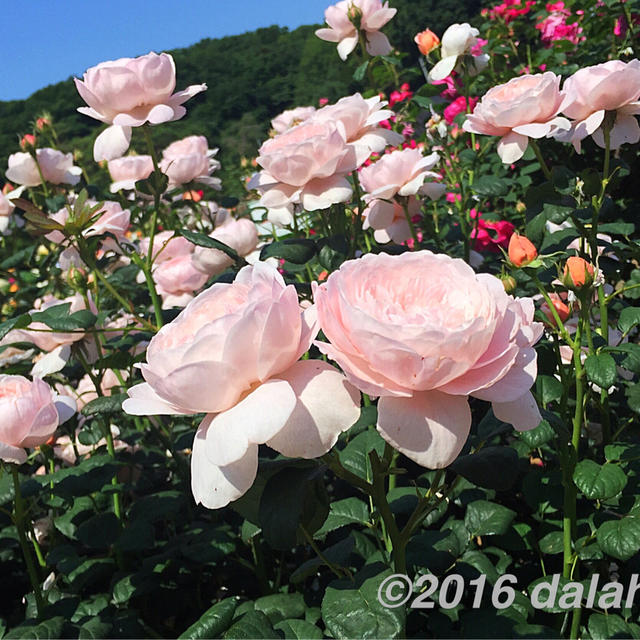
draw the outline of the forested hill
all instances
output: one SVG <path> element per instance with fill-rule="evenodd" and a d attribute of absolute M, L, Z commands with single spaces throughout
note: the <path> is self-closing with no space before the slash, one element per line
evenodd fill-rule
<path fill-rule="evenodd" d="M 182 120 L 153 129 L 157 144 L 161 147 L 178 138 L 193 134 L 205 134 L 211 146 L 221 147 L 219 158 L 223 165 L 222 180 L 242 156 L 252 156 L 267 133 L 270 119 L 285 109 L 300 105 L 315 104 L 321 96 L 333 101 L 360 88 L 351 78 L 359 61 L 352 55 L 346 63 L 340 60 L 333 44 L 319 40 L 314 34 L 318 24 L 292 30 L 274 26 L 236 36 L 203 40 L 187 48 L 170 51 L 177 63 L 177 90 L 191 84 L 206 83 L 209 89 L 187 103 L 188 115 Z M 70 79 L 41 89 L 26 100 L 0 102 L 0 170 L 4 172 L 8 155 L 18 150 L 18 136 L 31 131 L 32 122 L 45 110 L 52 114 L 63 151 L 77 150 L 90 159 L 93 141 L 102 126 L 98 122 L 80 114 L 75 109 L 83 103 Z M 468 21 L 479 11 L 480 0 L 466 0 L 446 4 L 440 0 L 390 0 L 390 5 L 398 9 L 398 13 L 384 29 L 394 47 L 407 54 L 404 63 L 416 60 L 418 53 L 413 41 L 414 34 L 428 27 L 440 35 L 450 23 Z M 237 185 L 227 185 L 225 191 L 237 191 Z M 134 148 L 138 141 L 134 134 Z"/>

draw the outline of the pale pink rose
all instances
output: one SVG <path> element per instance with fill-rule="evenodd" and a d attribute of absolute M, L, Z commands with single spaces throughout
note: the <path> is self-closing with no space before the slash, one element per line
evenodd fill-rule
<path fill-rule="evenodd" d="M 332 122 L 316 122 L 312 119 L 297 126 L 264 142 L 259 151 L 257 162 L 264 169 L 252 178 L 248 185 L 249 189 L 257 189 L 261 195 L 260 204 L 268 209 L 278 209 L 291 207 L 296 204 L 301 204 L 307 210 L 325 209 L 335 203 L 348 201 L 352 194 L 352 189 L 345 176 L 357 167 L 355 150 L 346 142 L 344 128 Z"/>
<path fill-rule="evenodd" d="M 297 107 L 293 109 L 286 110 L 273 119 L 271 121 L 271 126 L 276 133 L 283 133 L 289 129 L 305 121 L 315 113 L 316 109 L 312 106 L 305 107 Z"/>
<path fill-rule="evenodd" d="M 367 206 L 363 213 L 366 218 L 367 226 L 377 230 L 385 230 L 391 239 L 399 237 L 404 226 L 400 224 L 396 234 L 392 229 L 398 222 L 402 208 L 398 211 L 397 204 L 393 199 L 397 196 L 414 196 L 418 193 L 427 195 L 433 199 L 440 197 L 445 191 L 445 185 L 434 183 L 425 183 L 426 178 L 439 179 L 440 175 L 432 171 L 439 159 L 436 152 L 424 157 L 419 149 L 405 149 L 394 151 L 383 156 L 377 161 L 359 171 L 359 180 L 364 191 L 363 200 Z"/>
<path fill-rule="evenodd" d="M 313 122 L 332 122 L 339 123 L 343 126 L 347 143 L 354 148 L 356 155 L 356 162 L 359 167 L 374 152 L 382 152 L 387 145 L 400 145 L 404 140 L 402 135 L 389 129 L 379 126 L 381 122 L 393 116 L 395 112 L 383 108 L 387 103 L 382 101 L 378 95 L 364 100 L 360 93 L 342 98 L 335 104 L 326 106 L 318 110 L 313 117 Z"/>
<path fill-rule="evenodd" d="M 92 453 L 101 446 L 107 446 L 107 442 L 106 438 L 102 438 L 94 444 L 85 445 L 78 441 L 77 437 L 80 429 L 78 429 L 73 440 L 69 436 L 65 435 L 56 438 L 53 448 L 54 456 L 70 466 L 75 465 L 79 457 L 82 458 Z M 114 450 L 117 451 L 127 450 L 131 451 L 135 449 L 123 441 L 116 438 L 120 435 L 120 430 L 114 425 L 110 425 L 111 434 L 114 438 L 113 442 Z"/>
<path fill-rule="evenodd" d="M 257 227 L 253 221 L 247 218 L 235 219 L 228 217 L 210 235 L 236 251 L 239 256 L 244 258 L 255 250 L 259 240 Z M 202 247 L 196 247 L 193 256 L 193 262 L 195 267 L 210 277 L 221 273 L 233 264 L 233 260 L 221 250 Z"/>
<path fill-rule="evenodd" d="M 81 168 L 73 165 L 73 155 L 69 153 L 65 154 L 60 151 L 48 148 L 36 149 L 36 155 L 44 180 L 53 184 L 66 184 L 75 185 L 79 182 L 82 172 Z M 34 158 L 27 152 L 19 152 L 8 156 L 8 169 L 5 174 L 9 180 L 24 186 L 38 186 L 42 181 Z"/>
<path fill-rule="evenodd" d="M 79 411 L 90 402 L 99 397 L 92 379 L 87 373 L 80 380 L 73 393 L 76 399 L 77 407 Z M 102 376 L 100 387 L 102 396 L 110 396 L 113 389 L 122 385 L 115 371 L 111 369 L 106 369 Z M 125 382 L 128 377 L 128 371 L 119 371 L 118 373 Z M 114 334 L 109 333 L 109 338 Z"/>
<path fill-rule="evenodd" d="M 79 330 L 72 332 L 57 332 L 50 329 L 42 322 L 37 321 L 29 324 L 26 329 L 15 329 L 9 332 L 5 338 L 11 337 L 11 342 L 28 342 L 34 344 L 44 351 L 49 352 L 61 347 L 81 340 L 85 337 L 85 333 Z M 63 304 L 70 303 L 69 314 L 88 308 L 85 301 L 80 292 L 75 295 L 61 300 L 56 298 L 50 294 L 45 295 L 42 299 L 36 301 L 35 308 L 32 313 L 38 311 L 43 311 Z M 90 298 L 90 310 L 94 313 L 98 313 L 93 302 Z"/>
<path fill-rule="evenodd" d="M 89 107 L 78 107 L 80 113 L 112 125 L 97 137 L 94 147 L 94 157 L 95 161 L 116 159 L 126 153 L 131 137 L 131 127 L 136 127 L 148 122 L 152 125 L 178 120 L 187 113 L 182 104 L 207 88 L 205 84 L 193 85 L 182 91 L 175 93 L 176 77 L 175 65 L 172 56 L 166 53 L 150 53 L 136 58 L 123 58 L 113 61 L 107 61 L 87 70 L 82 80 L 74 79 L 78 92 Z"/>
<path fill-rule="evenodd" d="M 386 441 L 419 464 L 431 468 L 445 468 L 458 456 L 466 440 L 472 423 L 467 396 L 492 402 L 495 416 L 521 430 L 537 427 L 541 417 L 530 390 L 537 376 L 536 353 L 532 346 L 542 334 L 542 323 L 533 322 L 534 304 L 529 298 L 516 299 L 506 294 L 500 280 L 489 274 L 477 274 L 464 261 L 419 250 L 397 256 L 368 254 L 360 259 L 346 262 L 321 285 L 313 289 L 320 325 L 330 344 L 315 342 L 320 350 L 339 364 L 351 382 L 366 394 L 379 397 L 377 428 Z"/>
<path fill-rule="evenodd" d="M 133 190 L 137 181 L 144 180 L 148 178 L 154 170 L 152 158 L 148 155 L 134 155 L 113 159 L 108 162 L 108 169 L 113 181 L 110 187 L 111 193 L 116 193 L 120 190 Z"/>
<path fill-rule="evenodd" d="M 74 401 L 70 397 L 56 395 L 48 384 L 36 377 L 32 382 L 20 375 L 0 375 L 0 460 L 21 464 L 28 459 L 24 447 L 32 447 L 45 443 L 55 431 L 58 425 L 73 415 L 76 410 Z"/>
<path fill-rule="evenodd" d="M 347 56 L 356 48 L 358 41 L 358 27 L 365 40 L 367 52 L 372 56 L 391 54 L 392 49 L 387 37 L 379 31 L 395 14 L 397 10 L 389 7 L 387 1 L 383 5 L 381 0 L 342 0 L 325 10 L 325 19 L 329 27 L 316 30 L 315 35 L 321 39 L 331 42 L 338 42 L 337 49 L 342 60 L 346 60 Z"/>
<path fill-rule="evenodd" d="M 157 291 L 163 300 L 163 308 L 170 308 L 174 306 L 184 306 L 193 298 L 193 294 L 205 285 L 209 276 L 196 268 L 192 253 L 165 260 L 155 264 L 152 273 L 153 280 L 156 284 Z"/>
<path fill-rule="evenodd" d="M 172 143 L 163 152 L 163 157 L 160 163 L 160 170 L 169 177 L 169 187 L 175 187 L 193 181 L 199 182 L 218 189 L 222 186 L 219 178 L 215 178 L 210 175 L 214 170 L 220 168 L 220 163 L 213 158 L 219 149 L 209 149 L 207 139 L 203 136 L 194 135 Z"/>
<path fill-rule="evenodd" d="M 0 192 L 0 234 L 6 231 L 9 225 L 9 220 L 12 213 L 15 207 L 9 199 L 5 197 L 5 195 Z"/>
<path fill-rule="evenodd" d="M 617 60 L 613 60 L 597 65 L 580 69 L 565 81 L 563 87 L 564 98 L 560 110 L 573 121 L 572 133 L 569 139 L 580 152 L 581 142 L 588 134 L 592 136 L 597 145 L 604 148 L 605 144 L 602 126 L 607 111 L 615 112 L 615 121 L 610 133 L 610 149 L 618 149 L 622 144 L 629 143 L 633 144 L 640 141 L 640 127 L 635 117 L 640 113 L 640 60 L 634 59 L 627 63 Z"/>
<path fill-rule="evenodd" d="M 363 212 L 364 221 L 363 225 L 363 229 L 373 228 L 375 241 L 381 244 L 391 242 L 397 244 L 401 244 L 412 238 L 412 234 L 402 205 L 395 200 L 390 203 L 391 209 L 385 206 L 382 215 L 373 216 L 373 224 L 381 225 L 379 228 L 372 225 L 372 220 L 370 214 L 372 207 L 367 207 Z M 418 199 L 414 196 L 408 196 L 407 205 L 408 212 L 411 219 L 422 216 Z"/>
<path fill-rule="evenodd" d="M 207 413 L 195 436 L 192 457 L 192 489 L 195 500 L 209 508 L 222 507 L 244 494 L 254 482 L 258 464 L 258 445 L 265 443 L 286 456 L 313 458 L 323 455 L 334 445 L 340 433 L 348 428 L 359 416 L 359 395 L 333 367 L 319 360 L 298 361 L 317 333 L 313 307 L 302 313 L 295 287 L 286 285 L 277 270 L 262 263 L 242 269 L 232 284 L 217 283 L 194 299 L 173 322 L 165 326 L 152 338 L 142 370 L 146 382 L 132 387 L 123 407 L 127 413 L 137 415 Z"/>
<path fill-rule="evenodd" d="M 153 259 L 154 263 L 158 263 L 170 260 L 176 257 L 186 255 L 193 253 L 194 245 L 182 236 L 176 236 L 173 231 L 163 231 L 155 235 L 153 249 Z M 142 238 L 139 244 L 141 254 L 147 256 L 149 247 L 149 238 Z"/>
<path fill-rule="evenodd" d="M 428 75 L 429 82 L 435 84 L 443 80 L 459 67 L 459 63 L 465 56 L 469 56 L 471 63 L 468 70 L 471 76 L 483 70 L 488 64 L 489 56 L 478 51 L 477 47 L 479 43 L 479 30 L 466 23 L 449 25 L 442 37 L 441 44 L 441 59 L 432 69 Z"/>
<path fill-rule="evenodd" d="M 536 139 L 553 136 L 561 131 L 568 131 L 570 127 L 569 120 L 558 116 L 564 95 L 560 90 L 560 77 L 551 72 L 541 74 L 520 76 L 490 89 L 476 106 L 474 112 L 468 115 L 463 125 L 465 131 L 481 134 L 500 136 L 497 151 L 503 163 L 510 164 L 520 159 L 526 151 L 530 137 Z"/>

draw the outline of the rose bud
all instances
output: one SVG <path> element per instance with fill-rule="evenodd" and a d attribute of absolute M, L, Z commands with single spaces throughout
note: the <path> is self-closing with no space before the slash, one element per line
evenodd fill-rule
<path fill-rule="evenodd" d="M 423 55 L 427 55 L 440 44 L 440 40 L 436 34 L 429 29 L 427 29 L 415 35 L 414 41 L 417 45 L 419 50 Z"/>
<path fill-rule="evenodd" d="M 36 143 L 36 139 L 34 135 L 30 134 L 25 134 L 20 141 L 20 147 L 23 151 L 27 151 L 30 149 L 34 148 Z"/>
<path fill-rule="evenodd" d="M 508 247 L 508 255 L 509 259 L 514 266 L 519 267 L 525 266 L 534 260 L 539 255 L 533 243 L 524 236 L 514 233 L 510 239 Z"/>
<path fill-rule="evenodd" d="M 564 268 L 562 280 L 564 285 L 571 289 L 579 289 L 593 285 L 595 271 L 594 266 L 580 257 L 573 256 L 568 258 Z"/>
<path fill-rule="evenodd" d="M 561 297 L 557 294 L 551 293 L 549 297 L 558 316 L 561 321 L 564 322 L 568 319 L 571 314 L 571 309 Z M 546 316 L 552 326 L 556 325 L 555 319 L 551 310 L 548 304 L 545 301 L 541 306 L 542 311 Z"/>

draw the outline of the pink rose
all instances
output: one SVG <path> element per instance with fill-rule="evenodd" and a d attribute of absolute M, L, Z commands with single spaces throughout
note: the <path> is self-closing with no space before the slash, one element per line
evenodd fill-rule
<path fill-rule="evenodd" d="M 4 233 L 8 229 L 10 217 L 15 207 L 9 198 L 0 192 L 0 234 Z"/>
<path fill-rule="evenodd" d="M 58 426 L 76 412 L 75 402 L 70 398 L 65 396 L 57 396 L 45 382 L 35 377 L 32 382 L 22 376 L 0 374 L 0 459 L 19 464 L 25 463 L 27 457 L 24 447 L 32 447 L 45 443 L 55 431 Z"/>
<path fill-rule="evenodd" d="M 36 149 L 36 155 L 44 180 L 53 184 L 63 184 L 75 185 L 79 182 L 82 172 L 81 168 L 73 165 L 73 155 L 69 153 L 65 154 L 57 150 L 46 148 Z M 41 184 L 41 178 L 35 160 L 28 152 L 19 152 L 8 156 L 8 169 L 5 174 L 9 180 L 24 186 L 37 186 Z"/>
<path fill-rule="evenodd" d="M 335 203 L 348 201 L 352 194 L 352 189 L 345 176 L 357 167 L 355 149 L 346 142 L 344 128 L 332 122 L 317 122 L 312 119 L 266 141 L 260 148 L 257 163 L 264 169 L 252 178 L 248 185 L 249 189 L 257 189 L 261 195 L 260 204 L 268 209 L 292 208 L 296 204 L 301 204 L 307 210 L 325 209 Z"/>
<path fill-rule="evenodd" d="M 337 50 L 342 60 L 346 60 L 347 56 L 356 48 L 358 41 L 358 29 L 362 34 L 366 43 L 367 52 L 372 56 L 391 54 L 391 46 L 386 36 L 379 31 L 396 13 L 396 8 L 389 8 L 387 1 L 383 5 L 381 0 L 342 0 L 325 10 L 325 19 L 329 27 L 316 30 L 315 35 L 323 40 L 338 43 Z"/>
<path fill-rule="evenodd" d="M 564 95 L 560 90 L 560 77 L 551 72 L 540 74 L 519 76 L 506 83 L 492 88 L 484 95 L 472 114 L 468 115 L 463 125 L 464 131 L 489 135 L 500 136 L 497 151 L 503 163 L 510 164 L 520 159 L 527 149 L 529 137 L 537 139 L 554 135 L 561 130 L 568 130 L 571 124 L 564 118 L 558 116 Z"/>
<path fill-rule="evenodd" d="M 500 280 L 488 274 L 477 274 L 464 261 L 424 250 L 395 256 L 367 254 L 360 259 L 346 262 L 321 285 L 314 288 L 320 326 L 331 344 L 315 343 L 323 353 L 338 362 L 351 382 L 366 394 L 379 396 L 377 428 L 386 441 L 419 464 L 431 468 L 445 468 L 458 456 L 466 440 L 471 424 L 468 395 L 492 402 L 495 416 L 521 430 L 535 428 L 542 419 L 529 389 L 537 377 L 536 354 L 532 346 L 542 334 L 542 324 L 533 321 L 534 305 L 530 298 L 515 299 L 506 294 Z"/>
<path fill-rule="evenodd" d="M 563 40 L 567 40 L 577 45 L 580 39 L 579 34 L 583 31 L 577 22 L 566 24 L 565 12 L 553 12 L 541 22 L 536 25 L 536 29 L 541 30 L 541 40 L 551 46 L 554 41 Z"/>
<path fill-rule="evenodd" d="M 172 143 L 163 152 L 163 157 L 160 163 L 160 169 L 169 177 L 169 187 L 175 187 L 193 181 L 199 182 L 220 190 L 221 183 L 219 178 L 215 178 L 210 175 L 214 170 L 220 168 L 220 163 L 213 158 L 219 149 L 209 149 L 207 139 L 203 136 L 194 135 Z"/>
<path fill-rule="evenodd" d="M 561 111 L 574 121 L 569 139 L 580 152 L 581 141 L 590 134 L 599 146 L 604 148 L 605 144 L 602 126 L 607 111 L 615 111 L 615 121 L 610 133 L 610 149 L 617 149 L 624 143 L 637 143 L 640 139 L 640 128 L 634 116 L 640 114 L 640 60 L 634 59 L 627 63 L 617 60 L 613 60 L 597 65 L 580 69 L 565 81 L 563 87 L 564 99 L 561 106 Z"/>
<path fill-rule="evenodd" d="M 382 108 L 387 104 L 377 96 L 366 99 L 357 93 L 351 96 L 341 98 L 338 102 L 332 105 L 328 105 L 318 110 L 311 120 L 315 122 L 331 122 L 340 123 L 344 128 L 346 142 L 355 149 L 356 163 L 359 167 L 371 154 L 381 152 L 388 145 L 398 145 L 403 142 L 403 135 L 383 127 L 379 124 L 394 115 L 393 111 Z"/>
<path fill-rule="evenodd" d="M 247 218 L 236 219 L 229 217 L 209 235 L 232 248 L 241 257 L 246 257 L 256 249 L 259 240 L 257 227 L 253 221 Z M 196 247 L 193 257 L 194 266 L 199 270 L 205 273 L 210 277 L 221 273 L 233 264 L 233 260 L 221 250 Z"/>
<path fill-rule="evenodd" d="M 127 150 L 131 137 L 131 127 L 142 126 L 146 121 L 153 125 L 177 120 L 183 117 L 187 111 L 181 104 L 207 88 L 205 84 L 193 85 L 182 91 L 173 94 L 176 83 L 175 65 L 171 55 L 150 53 L 136 58 L 122 58 L 118 60 L 104 62 L 87 70 L 82 80 L 74 79 L 78 92 L 89 107 L 78 107 L 80 113 L 112 125 L 100 134 L 94 143 L 94 157 L 96 161 L 113 159 L 122 156 Z"/>
<path fill-rule="evenodd" d="M 258 461 L 258 445 L 266 443 L 284 455 L 314 458 L 324 454 L 334 445 L 339 434 L 350 426 L 359 416 L 359 395 L 332 366 L 317 360 L 298 361 L 317 333 L 313 308 L 302 313 L 295 287 L 286 285 L 278 272 L 264 263 L 242 269 L 232 284 L 217 283 L 194 299 L 173 322 L 165 326 L 152 338 L 142 370 L 146 382 L 131 388 L 123 409 L 133 415 L 207 413 L 195 436 L 192 458 L 192 488 L 195 500 L 209 508 L 222 507 L 244 494 L 254 482 Z"/>
<path fill-rule="evenodd" d="M 445 185 L 431 183 L 423 184 L 427 178 L 439 179 L 440 175 L 430 170 L 437 164 L 439 158 L 437 152 L 424 157 L 419 149 L 405 149 L 394 151 L 383 156 L 376 162 L 360 170 L 359 179 L 364 191 L 363 199 L 367 206 L 363 214 L 367 219 L 367 225 L 377 230 L 386 230 L 390 237 L 393 237 L 392 225 L 396 223 L 399 215 L 394 198 L 398 196 L 414 196 L 418 193 L 427 195 L 433 199 L 440 197 L 445 191 Z"/>
<path fill-rule="evenodd" d="M 465 96 L 459 96 L 444 109 L 443 115 L 447 124 L 452 125 L 457 115 L 461 113 L 466 113 L 467 109 L 467 102 Z M 478 102 L 478 98 L 470 97 L 469 101 L 470 107 L 470 111 L 472 114 Z"/>
<path fill-rule="evenodd" d="M 110 187 L 111 193 L 116 193 L 122 189 L 127 190 L 131 190 L 135 189 L 135 182 L 147 179 L 154 170 L 151 156 L 147 155 L 136 155 L 132 156 L 126 156 L 108 161 L 108 169 L 113 181 Z"/>
<path fill-rule="evenodd" d="M 66 332 L 57 332 L 50 329 L 42 322 L 37 321 L 30 323 L 26 329 L 17 329 L 10 331 L 5 337 L 5 341 L 11 336 L 11 342 L 29 342 L 36 345 L 43 351 L 49 352 L 61 347 L 81 340 L 86 336 L 82 331 Z M 70 314 L 87 308 L 85 300 L 79 292 L 75 295 L 61 300 L 49 294 L 45 295 L 41 300 L 37 301 L 35 311 L 43 311 L 63 304 L 70 303 L 69 312 Z M 90 309 L 93 313 L 97 313 L 95 306 L 90 298 Z"/>
<path fill-rule="evenodd" d="M 286 110 L 273 119 L 271 121 L 271 126 L 276 133 L 283 133 L 289 129 L 309 119 L 317 110 L 312 106 L 308 106 L 306 107 L 297 107 L 293 109 Z"/>

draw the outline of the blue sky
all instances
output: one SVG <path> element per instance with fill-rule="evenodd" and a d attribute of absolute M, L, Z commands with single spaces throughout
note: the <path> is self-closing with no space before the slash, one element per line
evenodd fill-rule
<path fill-rule="evenodd" d="M 325 8 L 337 0 L 42 0 L 8 0 L 2 3 L 2 21 L 4 26 L 2 38 L 2 71 L 0 75 L 0 100 L 24 99 L 42 87 L 64 80 L 72 75 L 81 76 L 86 69 L 105 60 L 141 55 L 151 50 L 159 51 L 187 46 L 205 38 L 214 38 L 237 34 L 275 24 L 292 28 L 305 24 L 323 23 Z"/>

